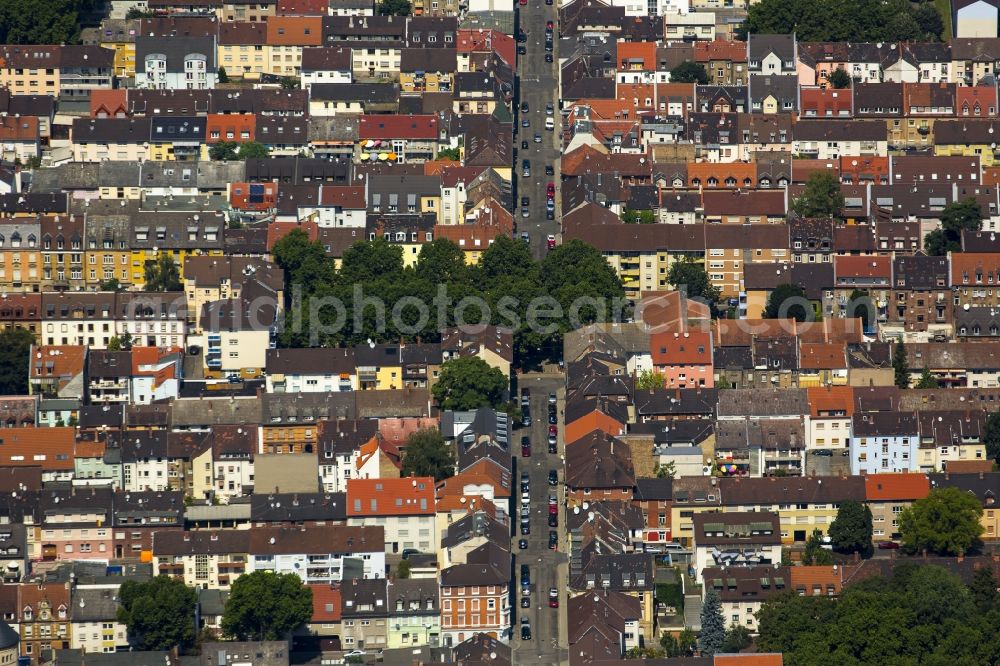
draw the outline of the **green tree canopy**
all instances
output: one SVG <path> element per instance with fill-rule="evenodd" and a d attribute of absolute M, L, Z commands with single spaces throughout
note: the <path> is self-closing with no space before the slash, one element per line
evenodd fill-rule
<path fill-rule="evenodd" d="M 441 481 L 454 475 L 455 461 L 455 455 L 451 446 L 446 442 L 438 429 L 421 429 L 410 434 L 406 440 L 401 474 L 405 477 L 412 476 L 429 476 L 434 477 L 435 481 Z"/>
<path fill-rule="evenodd" d="M 857 552 L 863 557 L 870 557 L 873 552 L 872 538 L 873 532 L 873 520 L 871 512 L 867 505 L 854 500 L 846 500 L 840 503 L 836 518 L 829 528 L 828 534 L 836 551 L 841 553 L 850 554 Z"/>
<path fill-rule="evenodd" d="M 668 271 L 667 278 L 668 283 L 676 289 L 686 292 L 688 298 L 700 299 L 713 306 L 721 297 L 719 288 L 712 285 L 703 264 L 698 263 L 690 259 L 672 263 Z"/>
<path fill-rule="evenodd" d="M 924 367 L 921 373 L 921 375 L 914 387 L 918 389 L 932 389 L 939 388 L 939 381 L 935 378 L 927 367 Z"/>
<path fill-rule="evenodd" d="M 924 1 L 914 9 L 913 16 L 924 35 L 927 39 L 937 40 L 941 40 L 944 36 L 945 25 L 940 12 L 933 2 Z"/>
<path fill-rule="evenodd" d="M 436 160 L 459 161 L 461 157 L 461 147 L 455 147 L 453 148 L 447 148 L 439 150 L 436 156 Z"/>
<path fill-rule="evenodd" d="M 950 252 L 961 251 L 961 231 L 977 231 L 981 229 L 982 221 L 982 214 L 979 206 L 975 199 L 970 197 L 962 200 L 955 201 L 945 206 L 940 215 L 941 227 L 927 234 L 924 240 L 925 251 L 929 254 L 935 256 L 943 256 Z"/>
<path fill-rule="evenodd" d="M 7 44 L 46 44 L 79 43 L 81 22 L 82 15 L 92 10 L 95 4 L 92 0 L 0 0 L 0 42 Z"/>
<path fill-rule="evenodd" d="M 254 141 L 249 141 L 240 144 L 237 154 L 238 159 L 242 160 L 253 159 L 265 159 L 269 157 L 269 150 L 264 144 Z"/>
<path fill-rule="evenodd" d="M 421 246 L 416 267 L 416 276 L 427 280 L 434 284 L 443 284 L 464 283 L 468 281 L 469 268 L 465 262 L 465 253 L 459 246 L 449 239 L 437 239 Z"/>
<path fill-rule="evenodd" d="M 627 224 L 652 224 L 656 223 L 656 214 L 651 210 L 636 210 L 627 208 L 622 211 L 621 218 L 622 221 Z"/>
<path fill-rule="evenodd" d="M 120 605 L 117 612 L 117 619 L 127 626 L 130 645 L 140 650 L 169 650 L 176 647 L 184 648 L 192 644 L 195 638 L 195 608 L 197 600 L 196 592 L 179 580 L 161 575 L 146 581 L 127 580 L 120 586 L 118 594 Z"/>
<path fill-rule="evenodd" d="M 830 218 L 839 217 L 844 206 L 844 199 L 839 181 L 836 175 L 827 171 L 815 171 L 808 177 L 802 194 L 792 202 L 792 208 L 797 215 L 806 218 Z"/>
<path fill-rule="evenodd" d="M 221 84 L 225 84 L 230 82 L 226 69 L 222 66 L 219 66 L 217 74 L 217 82 Z"/>
<path fill-rule="evenodd" d="M 109 279 L 101 281 L 98 288 L 99 291 L 119 291 L 123 288 L 117 278 L 111 278 Z"/>
<path fill-rule="evenodd" d="M 850 76 L 842 67 L 839 67 L 827 77 L 830 84 L 834 89 L 844 89 L 850 87 L 852 80 Z"/>
<path fill-rule="evenodd" d="M 239 143 L 231 141 L 219 141 L 209 146 L 209 158 L 214 161 L 233 161 L 238 159 Z"/>
<path fill-rule="evenodd" d="M 183 291 L 183 286 L 180 277 L 179 267 L 171 255 L 167 252 L 160 252 L 156 259 L 147 259 L 144 266 L 145 282 L 145 290 L 152 292 L 164 292 Z"/>
<path fill-rule="evenodd" d="M 664 375 L 654 370 L 647 369 L 642 371 L 639 376 L 636 383 L 636 388 L 640 390 L 645 390 L 662 389 L 665 385 L 665 379 Z"/>
<path fill-rule="evenodd" d="M 24 395 L 28 393 L 28 381 L 31 347 L 34 342 L 34 335 L 26 329 L 16 328 L 10 328 L 0 331 L 0 395 Z"/>
<path fill-rule="evenodd" d="M 383 16 L 409 16 L 412 11 L 412 3 L 408 0 L 382 0 L 377 4 L 378 13 Z"/>
<path fill-rule="evenodd" d="M 974 495 L 954 487 L 934 488 L 927 497 L 916 501 L 902 512 L 899 519 L 899 529 L 904 545 L 909 552 L 920 552 L 925 550 L 939 555 L 953 555 L 968 554 L 978 547 L 983 528 L 980 521 L 983 509 L 978 498 Z"/>
<path fill-rule="evenodd" d="M 680 63 L 673 68 L 670 73 L 671 74 L 670 81 L 673 83 L 695 83 L 701 85 L 706 85 L 710 82 L 710 78 L 705 68 L 702 64 L 688 60 Z"/>
<path fill-rule="evenodd" d="M 701 632 L 699 638 L 699 646 L 703 655 L 710 656 L 721 651 L 726 637 L 726 627 L 719 595 L 713 586 L 706 591 L 701 612 Z"/>
<path fill-rule="evenodd" d="M 750 6 L 744 29 L 751 34 L 795 34 L 800 42 L 844 42 L 851 41 L 886 42 L 912 40 L 922 37 L 924 33 L 915 16 L 916 7 L 907 0 L 853 0 L 849 3 L 838 0 L 763 0 Z"/>
<path fill-rule="evenodd" d="M 225 605 L 222 621 L 222 630 L 225 635 L 243 641 L 263 641 L 286 640 L 291 632 L 309 621 L 312 616 L 312 590 L 295 574 L 281 574 L 264 570 L 242 575 L 232 585 L 230 595 Z"/>
<path fill-rule="evenodd" d="M 814 529 L 812 533 L 807 540 L 802 559 L 803 564 L 808 565 L 829 565 L 833 563 L 833 557 L 831 552 L 823 547 L 823 536 L 819 529 Z"/>
<path fill-rule="evenodd" d="M 498 368 L 492 367 L 479 357 L 470 356 L 456 358 L 443 363 L 438 381 L 432 387 L 432 392 L 442 410 L 469 410 L 481 407 L 497 407 L 501 405 L 504 395 L 508 388 L 508 380 Z"/>
<path fill-rule="evenodd" d="M 893 350 L 892 362 L 894 370 L 894 385 L 900 388 L 909 388 L 910 382 L 907 350 L 901 338 L 897 340 Z"/>
<path fill-rule="evenodd" d="M 726 632 L 725 638 L 721 650 L 722 654 L 735 654 L 744 650 L 752 645 L 752 637 L 749 629 L 745 625 L 733 623 Z"/>
<path fill-rule="evenodd" d="M 759 633 L 755 648 L 762 652 L 783 652 L 786 663 L 799 664 L 870 666 L 920 664 L 992 664 L 999 653 L 994 626 L 998 611 L 995 604 L 985 612 L 977 609 L 970 591 L 955 575 L 940 567 L 897 563 L 892 578 L 870 578 L 845 587 L 839 598 L 820 596 L 798 596 L 792 591 L 768 600 L 758 613 Z"/>
<path fill-rule="evenodd" d="M 784 318 L 802 322 L 810 318 L 812 311 L 807 305 L 805 291 L 802 287 L 796 284 L 783 284 L 776 287 L 769 296 L 763 317 L 770 319 Z"/>
<path fill-rule="evenodd" d="M 984 433 L 982 439 L 986 450 L 987 456 L 995 461 L 1000 462 L 1000 411 L 995 411 L 988 414 L 986 418 Z"/>

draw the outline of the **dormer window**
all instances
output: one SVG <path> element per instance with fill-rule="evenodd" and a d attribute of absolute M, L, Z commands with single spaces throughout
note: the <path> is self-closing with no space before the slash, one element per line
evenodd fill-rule
<path fill-rule="evenodd" d="M 33 618 L 33 611 L 31 607 L 25 607 L 22 612 L 22 616 L 25 621 L 31 621 Z"/>

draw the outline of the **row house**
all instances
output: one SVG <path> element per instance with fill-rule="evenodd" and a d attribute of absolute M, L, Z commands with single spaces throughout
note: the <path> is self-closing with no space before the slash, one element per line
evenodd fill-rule
<path fill-rule="evenodd" d="M 389 553 L 399 553 L 413 548 L 421 552 L 434 552 L 438 546 L 435 531 L 435 500 L 433 479 L 425 477 L 391 479 L 348 479 L 346 483 L 347 515 L 347 524 L 353 526 L 383 526 L 385 530 L 385 550 Z"/>

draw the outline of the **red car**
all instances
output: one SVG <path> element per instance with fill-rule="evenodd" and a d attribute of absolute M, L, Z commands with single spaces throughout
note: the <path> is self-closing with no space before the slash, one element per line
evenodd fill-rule
<path fill-rule="evenodd" d="M 550 425 L 548 430 L 549 434 L 554 436 L 558 434 L 558 429 L 556 425 Z"/>
<path fill-rule="evenodd" d="M 547 245 L 548 249 L 554 249 L 556 246 L 556 241 L 555 236 L 550 234 L 547 238 Z"/>
<path fill-rule="evenodd" d="M 521 452 L 522 457 L 529 457 L 532 455 L 531 451 L 531 447 L 530 443 L 522 443 Z"/>
<path fill-rule="evenodd" d="M 546 30 L 551 31 L 554 29 L 554 22 L 550 20 L 546 22 Z"/>
<path fill-rule="evenodd" d="M 548 182 L 546 189 L 546 193 L 548 198 L 554 198 L 555 192 L 555 186 L 554 182 Z"/>

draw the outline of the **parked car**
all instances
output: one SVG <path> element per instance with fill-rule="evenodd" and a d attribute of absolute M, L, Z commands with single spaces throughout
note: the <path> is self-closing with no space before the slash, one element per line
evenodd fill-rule
<path fill-rule="evenodd" d="M 553 61 L 553 54 L 551 53 L 546 53 L 545 56 L 545 62 L 548 63 L 552 63 Z M 551 4 L 551 0 L 546 0 L 547 4 Z"/>
<path fill-rule="evenodd" d="M 521 639 L 525 641 L 531 640 L 531 630 L 529 621 L 527 617 L 522 617 L 521 622 Z"/>
<path fill-rule="evenodd" d="M 557 588 L 552 587 L 549 591 L 549 607 L 554 608 L 558 608 L 559 604 L 559 594 Z"/>
<path fill-rule="evenodd" d="M 549 439 L 548 446 L 548 454 L 555 454 L 558 452 L 557 447 L 557 442 L 554 437 Z"/>
<path fill-rule="evenodd" d="M 521 452 L 522 457 L 530 457 L 532 454 L 530 441 L 526 442 L 522 441 Z"/>
<path fill-rule="evenodd" d="M 529 105 L 527 101 L 522 101 L 520 108 L 521 114 L 525 114 L 529 112 Z"/>
<path fill-rule="evenodd" d="M 551 181 L 547 183 L 546 190 L 547 197 L 554 198 L 555 194 L 555 183 Z"/>
<path fill-rule="evenodd" d="M 549 527 L 558 527 L 558 514 L 549 514 L 547 523 Z"/>
<path fill-rule="evenodd" d="M 894 541 L 882 541 L 878 543 L 878 549 L 894 550 L 900 548 L 900 544 Z"/>
<path fill-rule="evenodd" d="M 521 396 L 520 400 L 522 405 L 529 404 L 530 402 L 530 388 L 526 387 L 521 389 L 520 396 Z M 522 232 L 522 237 L 527 236 L 526 232 Z"/>
<path fill-rule="evenodd" d="M 554 486 L 558 484 L 558 474 L 557 470 L 553 469 L 548 472 L 548 482 L 550 486 Z"/>
<path fill-rule="evenodd" d="M 520 578 L 522 587 L 530 585 L 530 570 L 528 564 L 520 564 Z"/>
<path fill-rule="evenodd" d="M 528 596 L 522 596 L 520 602 L 520 607 L 523 608 L 530 608 L 531 603 L 530 601 L 530 597 Z"/>
<path fill-rule="evenodd" d="M 548 116 L 552 116 L 554 112 L 554 108 L 552 103 L 547 103 L 545 109 L 545 114 Z"/>
<path fill-rule="evenodd" d="M 546 165 L 545 166 L 545 175 L 550 176 L 554 175 L 554 167 L 550 164 Z"/>
<path fill-rule="evenodd" d="M 520 539 L 518 542 L 518 546 L 520 550 L 526 550 L 528 547 L 528 541 L 525 539 Z"/>
<path fill-rule="evenodd" d="M 542 141 L 542 137 L 540 133 L 535 133 L 534 138 L 534 143 L 541 143 Z"/>
<path fill-rule="evenodd" d="M 549 530 L 548 548 L 554 550 L 557 548 L 558 539 L 557 532 L 553 530 Z"/>
<path fill-rule="evenodd" d="M 557 424 L 557 416 L 554 412 L 549 412 L 548 417 L 548 423 L 551 424 Z"/>
<path fill-rule="evenodd" d="M 557 402 L 557 394 L 553 393 L 550 393 L 548 397 L 548 403 L 551 404 L 556 404 Z"/>
<path fill-rule="evenodd" d="M 548 431 L 549 435 L 553 436 L 557 436 L 558 432 L 558 427 L 555 425 L 549 425 Z"/>
<path fill-rule="evenodd" d="M 547 237 L 547 245 L 548 249 L 554 249 L 556 245 L 556 240 L 554 235 L 550 234 Z"/>

